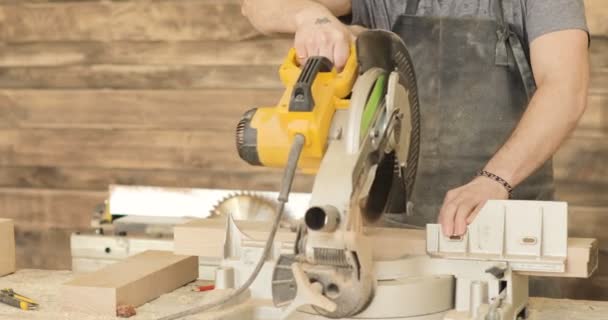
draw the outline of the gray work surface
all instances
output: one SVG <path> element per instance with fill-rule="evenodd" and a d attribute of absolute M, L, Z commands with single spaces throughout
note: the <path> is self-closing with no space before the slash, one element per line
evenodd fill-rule
<path fill-rule="evenodd" d="M 41 305 L 38 311 L 22 311 L 0 303 L 0 320 L 10 319 L 37 320 L 53 320 L 64 319 L 95 320 L 120 319 L 112 317 L 102 317 L 62 311 L 60 292 L 61 284 L 72 279 L 73 273 L 69 271 L 22 270 L 14 274 L 0 278 L 0 288 L 12 288 L 17 292 L 33 299 Z M 608 320 L 608 302 L 564 300 L 559 300 L 539 298 L 530 299 L 531 319 L 536 320 L 581 320 L 585 319 L 602 320 Z M 228 291 L 214 291 L 203 293 L 191 291 L 194 283 L 161 297 L 137 309 L 138 315 L 129 319 L 138 320 L 150 320 L 214 300 L 226 294 Z M 216 312 L 187 318 L 191 320 L 199 320 L 222 319 L 222 313 Z M 238 305 L 231 308 L 239 308 Z"/>

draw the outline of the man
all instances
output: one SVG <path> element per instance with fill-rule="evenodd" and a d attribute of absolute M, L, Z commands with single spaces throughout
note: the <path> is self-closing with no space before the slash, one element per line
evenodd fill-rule
<path fill-rule="evenodd" d="M 266 33 L 295 33 L 295 49 L 301 62 L 312 56 L 324 56 L 332 60 L 338 69 L 343 67 L 349 55 L 349 46 L 358 33 L 367 28 L 392 30 L 402 38 L 410 51 L 417 76 L 422 121 L 421 132 L 422 140 L 418 174 L 415 187 L 408 199 L 412 204 L 412 214 L 423 222 L 433 222 L 438 219 L 445 235 L 462 235 L 487 200 L 512 198 L 547 200 L 553 199 L 552 156 L 575 127 L 585 108 L 589 78 L 588 53 L 588 39 L 583 0 L 319 0 L 243 0 L 243 12 L 257 29 Z M 351 16 L 351 26 L 342 23 L 339 17 Z"/>

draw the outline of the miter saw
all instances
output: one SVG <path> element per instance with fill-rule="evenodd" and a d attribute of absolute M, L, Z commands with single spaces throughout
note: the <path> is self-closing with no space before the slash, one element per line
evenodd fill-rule
<path fill-rule="evenodd" d="M 251 164 L 287 168 L 274 225 L 268 232 L 268 240 L 254 237 L 244 226 L 229 218 L 225 239 L 225 253 L 216 280 L 217 287 L 238 288 L 230 297 L 165 319 L 173 319 L 219 306 L 249 290 L 253 305 L 264 310 L 240 315 L 238 319 L 376 319 L 517 320 L 527 318 L 528 275 L 588 276 L 597 265 L 591 252 L 595 241 L 579 244 L 588 259 L 577 264 L 567 259 L 570 254 L 567 233 L 567 207 L 564 203 L 525 201 L 489 201 L 463 237 L 444 237 L 436 225 L 427 225 L 427 231 L 383 228 L 377 224 L 384 213 L 406 211 L 405 196 L 414 186 L 420 140 L 420 118 L 414 70 L 406 47 L 397 35 L 383 31 L 366 31 L 359 36 L 344 69 L 338 73 L 324 57 L 311 57 L 303 67 L 298 67 L 295 50 L 291 50 L 280 69 L 281 79 L 286 88 L 278 106 L 254 109 L 246 112 L 237 127 L 237 146 L 240 157 Z M 299 221 L 292 222 L 292 228 L 280 228 L 281 214 L 296 167 L 316 175 L 309 206 Z M 273 307 L 257 303 L 272 300 Z M 257 225 L 255 235 L 264 227 Z M 582 264 L 584 270 L 574 270 Z"/>
<path fill-rule="evenodd" d="M 286 62 L 281 68 L 281 78 L 287 89 L 277 107 L 254 109 L 246 113 L 237 128 L 237 145 L 240 156 L 250 164 L 281 167 L 285 166 L 290 145 L 295 134 L 304 137 L 305 142 L 298 166 L 302 171 L 316 173 L 310 206 L 305 214 L 293 255 L 281 257 L 273 281 L 273 299 L 278 306 L 288 306 L 286 313 L 291 313 L 303 305 L 310 305 L 318 314 L 333 318 L 345 318 L 357 315 L 370 304 L 377 286 L 370 243 L 363 231 L 364 225 L 376 222 L 385 211 L 398 207 L 405 208 L 405 191 L 413 186 L 418 156 L 419 132 L 419 115 L 415 76 L 407 50 L 399 38 L 390 33 L 377 31 L 362 34 L 354 47 L 343 71 L 337 74 L 329 60 L 323 57 L 311 57 L 301 69 L 296 65 L 295 50 L 291 51 Z"/>

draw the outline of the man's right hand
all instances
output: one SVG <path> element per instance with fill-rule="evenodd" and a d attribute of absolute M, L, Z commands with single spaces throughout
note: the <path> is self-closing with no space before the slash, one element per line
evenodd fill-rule
<path fill-rule="evenodd" d="M 332 61 L 337 70 L 342 70 L 345 65 L 350 53 L 350 47 L 355 36 L 347 26 L 343 24 L 327 10 L 318 10 L 318 8 L 311 8 L 311 10 L 306 10 L 299 13 L 296 17 L 295 47 L 300 65 L 303 65 L 309 57 L 316 56 L 322 56 L 326 57 Z"/>

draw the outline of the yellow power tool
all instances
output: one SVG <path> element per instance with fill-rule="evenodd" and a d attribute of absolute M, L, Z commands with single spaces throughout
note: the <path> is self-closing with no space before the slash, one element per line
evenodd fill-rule
<path fill-rule="evenodd" d="M 341 73 L 335 70 L 331 61 L 324 57 L 310 57 L 303 67 L 298 66 L 295 49 L 291 49 L 279 70 L 280 78 L 286 89 L 277 106 L 252 109 L 244 114 L 237 127 L 237 147 L 240 157 L 250 164 L 271 167 L 283 168 L 287 161 L 289 150 L 295 135 L 300 134 L 305 137 L 305 145 L 298 166 L 303 172 L 316 173 L 326 148 L 328 135 L 334 114 L 337 109 L 348 108 L 350 102 L 348 98 L 357 77 L 358 69 L 355 46 L 352 46 L 350 57 Z"/>

